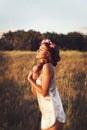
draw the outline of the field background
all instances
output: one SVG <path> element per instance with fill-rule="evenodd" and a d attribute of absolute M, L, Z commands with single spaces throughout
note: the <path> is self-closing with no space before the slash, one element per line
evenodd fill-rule
<path fill-rule="evenodd" d="M 27 77 L 29 72 L 33 65 L 37 62 L 35 59 L 35 52 L 23 51 L 1 51 L 0 54 L 0 130 L 39 130 L 40 122 L 40 113 L 37 102 L 36 98 L 32 95 L 29 82 L 28 83 Z M 66 114 L 67 116 L 67 121 L 65 125 L 64 130 L 87 130 L 87 52 L 67 51 L 60 51 L 61 60 L 57 66 L 56 67 L 56 71 L 57 75 L 56 76 L 57 86 L 61 96 Z"/>

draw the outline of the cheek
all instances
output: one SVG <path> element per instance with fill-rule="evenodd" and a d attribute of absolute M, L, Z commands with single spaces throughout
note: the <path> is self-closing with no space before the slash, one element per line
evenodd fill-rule
<path fill-rule="evenodd" d="M 36 54 L 36 58 L 46 58 L 47 56 L 46 52 L 40 52 Z"/>
<path fill-rule="evenodd" d="M 43 58 L 46 58 L 46 53 L 44 52 L 42 53 L 41 54 L 40 56 Z"/>

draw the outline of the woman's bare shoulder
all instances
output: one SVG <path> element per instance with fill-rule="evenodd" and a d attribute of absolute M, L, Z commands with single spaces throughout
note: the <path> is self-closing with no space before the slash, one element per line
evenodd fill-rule
<path fill-rule="evenodd" d="M 51 63 L 47 63 L 43 65 L 43 68 L 47 68 L 49 69 L 52 68 L 50 69 L 54 68 L 52 64 Z"/>
<path fill-rule="evenodd" d="M 43 71 L 47 72 L 52 73 L 54 72 L 54 68 L 52 64 L 51 63 L 47 63 L 43 65 Z"/>

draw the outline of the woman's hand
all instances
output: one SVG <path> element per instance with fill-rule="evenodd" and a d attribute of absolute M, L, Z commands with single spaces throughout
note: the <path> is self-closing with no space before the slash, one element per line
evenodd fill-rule
<path fill-rule="evenodd" d="M 32 78 L 36 81 L 40 74 L 40 72 L 38 70 L 38 65 L 34 65 L 36 66 L 33 66 L 32 70 L 33 74 L 32 73 Z"/>
<path fill-rule="evenodd" d="M 30 71 L 28 75 L 28 80 L 31 84 L 31 82 L 33 78 L 33 71 Z M 31 90 L 34 96 L 36 96 L 37 95 L 35 90 L 33 86 L 31 86 Z"/>
<path fill-rule="evenodd" d="M 33 72 L 31 70 L 28 75 L 28 80 L 29 82 L 32 78 Z"/>

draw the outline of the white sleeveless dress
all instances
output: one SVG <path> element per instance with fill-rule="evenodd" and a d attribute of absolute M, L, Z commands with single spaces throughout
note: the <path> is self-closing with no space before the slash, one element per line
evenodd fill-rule
<path fill-rule="evenodd" d="M 41 120 L 41 128 L 46 129 L 51 127 L 56 121 L 57 120 L 62 123 L 65 123 L 66 121 L 66 117 L 63 107 L 61 99 L 59 95 L 59 93 L 56 87 L 56 78 L 55 75 L 51 81 L 48 93 L 48 95 L 44 97 L 38 92 L 37 93 L 37 98 L 40 110 L 42 115 Z M 37 85 L 38 84 L 41 85 L 41 82 L 39 78 L 36 80 Z"/>

